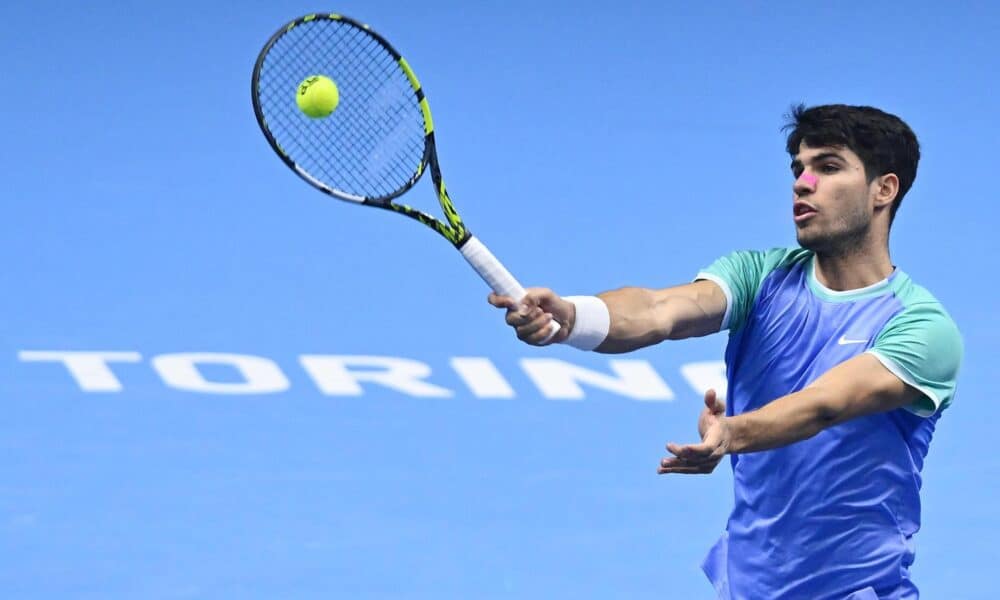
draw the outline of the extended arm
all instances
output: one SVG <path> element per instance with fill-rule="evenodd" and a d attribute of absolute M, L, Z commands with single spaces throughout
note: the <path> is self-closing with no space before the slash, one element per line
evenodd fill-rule
<path fill-rule="evenodd" d="M 659 343 L 664 340 L 702 336 L 719 331 L 727 306 L 726 296 L 717 284 L 705 279 L 692 283 L 658 290 L 630 287 L 601 293 L 597 297 L 610 318 L 606 338 L 593 350 L 604 353 L 623 353 Z M 516 329 L 518 338 L 530 344 L 541 345 L 547 338 L 550 322 L 554 319 L 562 325 L 562 330 L 550 341 L 563 342 L 573 331 L 578 317 L 576 305 L 545 288 L 530 288 L 520 306 L 509 297 L 490 294 L 489 301 L 492 305 L 507 309 L 506 322 Z"/>
<path fill-rule="evenodd" d="M 659 473 L 703 473 L 706 465 L 715 465 L 723 455 L 761 451 L 787 445 L 813 436 L 827 428 L 856 417 L 895 409 L 911 404 L 919 398 L 921 392 L 902 381 L 873 356 L 865 353 L 832 368 L 803 390 L 779 398 L 756 410 L 731 417 L 719 416 L 705 432 L 701 443 L 689 445 L 668 444 L 667 449 L 675 456 L 662 459 Z"/>
<path fill-rule="evenodd" d="M 658 290 L 630 287 L 598 294 L 607 306 L 610 314 L 610 327 L 607 339 L 596 348 L 597 353 L 621 353 L 656 344 L 662 341 L 704 336 L 720 330 L 726 307 L 726 297 L 718 285 L 710 281 L 702 280 L 687 284 Z"/>

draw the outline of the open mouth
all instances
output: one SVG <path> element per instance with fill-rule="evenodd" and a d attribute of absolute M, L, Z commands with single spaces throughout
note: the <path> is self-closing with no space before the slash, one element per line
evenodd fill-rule
<path fill-rule="evenodd" d="M 816 209 L 810 205 L 803 202 L 796 202 L 793 206 L 794 221 L 797 223 L 803 222 L 809 219 L 817 213 Z"/>

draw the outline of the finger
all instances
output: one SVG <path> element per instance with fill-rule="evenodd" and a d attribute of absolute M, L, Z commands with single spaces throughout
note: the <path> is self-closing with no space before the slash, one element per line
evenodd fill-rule
<path fill-rule="evenodd" d="M 657 473 L 662 475 L 663 474 L 710 474 L 715 468 L 711 467 L 701 466 L 695 467 L 679 467 L 658 468 Z"/>
<path fill-rule="evenodd" d="M 520 305 L 516 305 L 508 310 L 506 317 L 507 323 L 513 326 L 518 327 L 526 325 L 532 320 L 541 315 L 543 311 L 539 308 L 535 307 Z"/>
<path fill-rule="evenodd" d="M 713 395 L 713 404 L 709 407 L 706 400 L 706 405 L 713 414 L 717 415 L 721 415 L 725 414 L 726 410 L 726 403 L 724 399 L 719 398 L 717 392 L 713 389 L 709 390 Z"/>
<path fill-rule="evenodd" d="M 716 457 L 708 461 L 692 461 L 674 456 L 669 456 L 661 459 L 659 466 L 662 468 L 668 468 L 678 466 L 690 467 L 708 465 L 715 465 L 721 462 L 721 457 Z"/>
<path fill-rule="evenodd" d="M 556 299 L 558 299 L 558 295 L 548 288 L 528 288 L 521 302 L 535 306 L 544 306 Z"/>
<path fill-rule="evenodd" d="M 515 309 L 509 309 L 506 318 L 506 322 L 513 327 L 519 328 L 526 327 L 537 319 L 541 318 L 544 313 L 539 307 L 522 307 Z"/>
<path fill-rule="evenodd" d="M 715 389 L 709 389 L 705 392 L 704 399 L 704 404 L 710 411 L 715 412 L 717 396 Z"/>
<path fill-rule="evenodd" d="M 713 467 L 720 462 L 724 455 L 712 452 L 712 454 L 705 456 L 691 456 L 678 459 L 684 466 L 704 466 L 708 465 Z"/>
<path fill-rule="evenodd" d="M 705 474 L 710 473 L 715 469 L 716 464 L 694 465 L 689 465 L 681 463 L 670 463 L 665 465 L 661 464 L 657 469 L 657 474 L 669 474 L 673 473 L 680 474 Z"/>
<path fill-rule="evenodd" d="M 508 296 L 499 295 L 491 291 L 487 299 L 490 304 L 498 308 L 516 309 L 518 305 L 514 299 Z"/>
<path fill-rule="evenodd" d="M 659 466 L 661 468 L 667 468 L 675 466 L 685 466 L 682 460 L 674 456 L 661 458 Z"/>
<path fill-rule="evenodd" d="M 544 328 L 551 322 L 551 315 L 540 311 L 531 310 L 529 321 L 517 329 L 526 337 L 531 335 Z"/>
<path fill-rule="evenodd" d="M 566 324 L 555 317 L 555 315 L 552 315 L 552 323 L 547 327 L 542 329 L 542 342 L 546 345 L 558 344 L 563 342 L 569 337 L 569 329 Z M 552 328 L 559 325 L 560 329 L 554 333 L 552 332 Z"/>
<path fill-rule="evenodd" d="M 546 345 L 553 342 L 551 338 L 551 332 L 553 325 L 553 319 L 551 315 L 545 314 L 542 318 L 544 322 L 542 326 L 536 331 L 528 336 L 525 341 L 526 341 L 534 345 Z"/>
<path fill-rule="evenodd" d="M 667 450 L 682 460 L 687 463 L 699 463 L 712 459 L 715 448 L 714 445 L 704 443 L 680 446 L 676 444 L 671 443 L 667 445 Z"/>
<path fill-rule="evenodd" d="M 682 452 L 689 446 L 685 445 L 678 444 L 671 442 L 666 445 L 666 448 L 668 451 L 676 456 L 680 456 Z"/>
<path fill-rule="evenodd" d="M 714 415 L 720 415 L 725 413 L 726 407 L 724 402 L 719 399 L 716 390 L 712 389 L 706 390 L 705 399 L 705 407 Z"/>
<path fill-rule="evenodd" d="M 711 473 L 721 460 L 717 460 L 697 463 L 691 463 L 676 457 L 666 457 L 661 460 L 658 469 L 658 474 L 673 473 Z"/>
<path fill-rule="evenodd" d="M 529 322 L 522 326 L 517 327 L 518 337 L 526 342 L 536 338 L 540 341 L 544 339 L 544 335 L 538 335 L 538 332 L 545 330 L 551 322 L 551 316 L 544 313 L 532 318 Z"/>

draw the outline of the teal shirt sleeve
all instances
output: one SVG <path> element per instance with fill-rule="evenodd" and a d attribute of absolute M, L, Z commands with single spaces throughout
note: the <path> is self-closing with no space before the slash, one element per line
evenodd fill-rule
<path fill-rule="evenodd" d="M 917 415 L 929 416 L 946 407 L 952 402 L 955 392 L 958 373 L 963 354 L 963 344 L 958 327 L 938 302 L 922 302 L 908 306 L 889 321 L 877 337 L 873 346 L 868 352 L 876 356 L 885 367 L 906 383 L 922 392 L 923 396 L 917 401 L 906 408 Z"/>
<path fill-rule="evenodd" d="M 801 248 L 791 249 L 778 248 L 765 251 L 737 251 L 718 259 L 709 266 L 698 273 L 696 280 L 711 280 L 722 288 L 727 300 L 727 306 L 721 328 L 736 331 L 744 325 L 763 282 L 768 274 L 778 268 L 806 257 L 812 253 Z"/>

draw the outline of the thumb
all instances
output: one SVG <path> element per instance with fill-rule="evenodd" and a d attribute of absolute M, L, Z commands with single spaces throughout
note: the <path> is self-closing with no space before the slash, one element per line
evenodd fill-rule
<path fill-rule="evenodd" d="M 707 409 L 714 414 L 718 414 L 724 411 L 724 406 L 719 403 L 717 398 L 717 394 L 715 390 L 710 388 L 705 393 L 704 402 Z"/>

